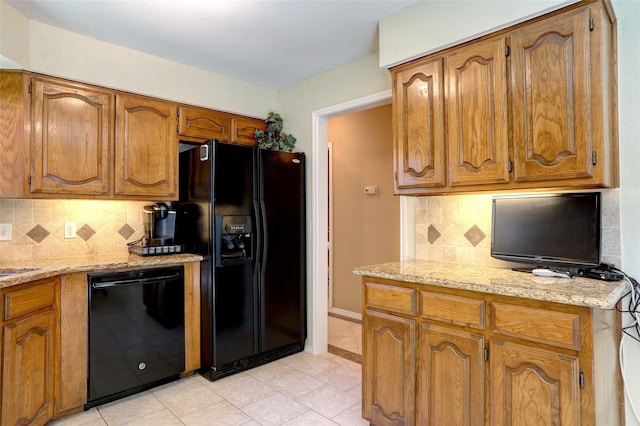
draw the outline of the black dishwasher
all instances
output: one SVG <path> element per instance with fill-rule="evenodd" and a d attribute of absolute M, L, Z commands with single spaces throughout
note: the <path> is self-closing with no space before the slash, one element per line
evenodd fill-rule
<path fill-rule="evenodd" d="M 149 269 L 114 271 L 88 274 L 89 294 L 88 402 L 85 409 L 127 396 L 176 379 L 184 369 L 185 336 L 184 331 L 184 271 L 182 265 Z"/>

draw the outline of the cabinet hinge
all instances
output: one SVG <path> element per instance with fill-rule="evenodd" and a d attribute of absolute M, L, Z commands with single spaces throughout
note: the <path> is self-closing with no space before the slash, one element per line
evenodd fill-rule
<path fill-rule="evenodd" d="M 595 26 L 593 17 L 590 17 L 589 20 L 589 29 L 590 31 L 594 31 Z"/>
<path fill-rule="evenodd" d="M 510 56 L 510 47 L 511 46 L 507 45 L 505 47 L 505 56 L 508 57 Z"/>
<path fill-rule="evenodd" d="M 394 80 L 393 83 L 393 87 L 395 90 L 396 86 L 396 80 Z"/>
<path fill-rule="evenodd" d="M 31 94 L 32 94 L 32 83 L 29 83 L 28 88 L 28 93 Z"/>
<path fill-rule="evenodd" d="M 28 176 L 28 184 L 31 185 L 31 176 Z"/>
<path fill-rule="evenodd" d="M 513 163 L 510 159 L 508 162 L 508 171 L 510 174 L 513 170 Z"/>
<path fill-rule="evenodd" d="M 488 361 L 489 359 L 489 351 L 487 347 L 484 348 L 483 358 L 484 356 L 484 361 Z"/>
<path fill-rule="evenodd" d="M 585 381 L 584 374 L 581 370 L 579 373 L 578 382 L 579 380 L 579 386 L 580 388 L 584 388 L 585 384 Z"/>
<path fill-rule="evenodd" d="M 592 164 L 595 165 L 597 164 L 597 153 L 598 152 L 594 151 L 592 153 Z"/>

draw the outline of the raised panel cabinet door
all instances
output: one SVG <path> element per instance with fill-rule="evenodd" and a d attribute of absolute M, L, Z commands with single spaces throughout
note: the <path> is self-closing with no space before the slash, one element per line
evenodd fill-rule
<path fill-rule="evenodd" d="M 178 135 L 183 136 L 197 138 L 205 140 L 214 139 L 221 141 L 229 141 L 230 131 L 230 119 L 229 114 L 221 112 L 201 108 L 186 106 L 180 106 L 178 109 Z"/>
<path fill-rule="evenodd" d="M 418 375 L 416 408 L 417 412 L 417 424 L 428 426 L 453 425 L 468 426 L 484 424 L 484 336 L 424 323 L 420 323 L 418 333 Z"/>
<path fill-rule="evenodd" d="M 108 91 L 88 86 L 41 78 L 32 78 L 31 184 L 30 189 L 32 193 L 71 195 L 106 196 L 110 194 L 110 171 L 112 135 L 113 94 Z"/>
<path fill-rule="evenodd" d="M 395 70 L 393 74 L 393 114 L 395 193 L 400 194 L 420 193 L 423 188 L 441 187 L 445 185 L 445 145 L 443 71 L 443 62 L 441 57 L 424 62 L 420 62 L 408 67 Z"/>
<path fill-rule="evenodd" d="M 248 117 L 236 116 L 231 117 L 231 143 L 250 146 L 255 146 L 256 144 L 254 136 L 256 130 L 260 129 L 264 131 L 266 127 L 265 121 L 263 120 Z"/>
<path fill-rule="evenodd" d="M 115 155 L 115 196 L 133 196 L 157 199 L 173 199 L 177 196 L 178 142 L 176 130 L 176 104 L 133 95 L 120 94 L 116 95 L 116 132 Z"/>
<path fill-rule="evenodd" d="M 508 130 L 506 37 L 499 37 L 454 50 L 446 59 L 446 72 L 448 120 L 448 167 L 451 186 L 463 185 L 509 183 L 509 167 Z"/>
<path fill-rule="evenodd" d="M 363 353 L 363 417 L 378 426 L 389 425 L 414 425 L 415 378 L 415 358 L 416 324 L 413 320 L 369 310 L 366 309 L 364 318 Z"/>
<path fill-rule="evenodd" d="M 543 426 L 553 425 L 564 426 L 580 425 L 579 359 L 575 357 L 549 351 L 502 341 L 492 341 L 490 345 L 490 417 L 492 426 L 512 425 Z"/>
<path fill-rule="evenodd" d="M 590 73 L 589 69 L 590 55 L 589 9 L 584 7 L 522 28 L 512 33 L 511 60 L 512 112 L 514 150 L 514 180 L 520 182 L 580 178 L 589 178 L 595 173 L 591 155 L 594 151 L 592 130 Z"/>
<path fill-rule="evenodd" d="M 55 319 L 53 310 L 44 312 L 4 325 L 2 372 L 2 402 L 1 425 L 44 425 L 54 414 L 54 396 L 55 364 L 54 335 Z"/>

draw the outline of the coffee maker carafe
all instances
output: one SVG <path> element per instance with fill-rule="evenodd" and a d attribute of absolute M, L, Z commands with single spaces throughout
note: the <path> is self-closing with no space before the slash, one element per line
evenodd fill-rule
<path fill-rule="evenodd" d="M 165 203 L 158 202 L 151 205 L 144 206 L 144 220 L 145 242 L 146 246 L 161 246 L 174 244 L 176 211 Z"/>

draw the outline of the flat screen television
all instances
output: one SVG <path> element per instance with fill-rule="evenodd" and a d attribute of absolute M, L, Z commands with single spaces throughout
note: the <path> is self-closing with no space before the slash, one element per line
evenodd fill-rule
<path fill-rule="evenodd" d="M 517 196 L 497 196 L 493 198 L 492 209 L 492 227 L 491 256 L 503 260 L 545 266 L 561 266 L 570 267 L 596 266 L 600 265 L 601 196 L 599 192 L 581 193 L 544 194 Z"/>

